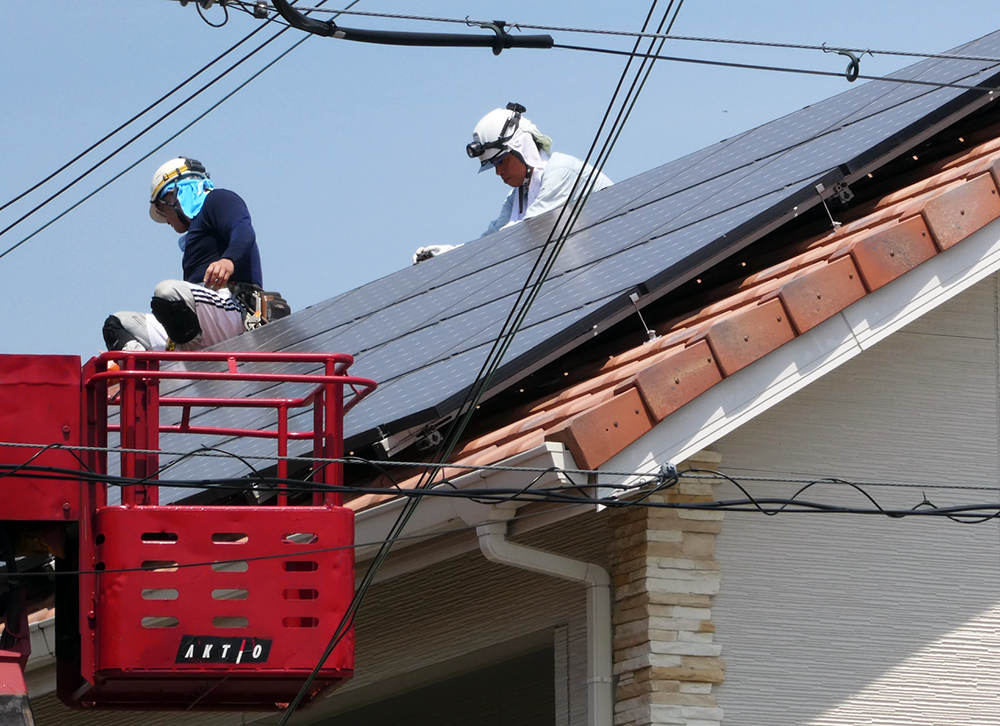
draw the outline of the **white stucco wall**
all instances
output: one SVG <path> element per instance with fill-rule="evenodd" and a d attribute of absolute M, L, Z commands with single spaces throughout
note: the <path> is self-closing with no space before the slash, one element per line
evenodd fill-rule
<path fill-rule="evenodd" d="M 861 724 L 939 725 L 1000 723 L 1000 524 L 962 525 L 942 518 L 897 520 L 865 516 L 728 514 L 715 546 L 723 583 L 713 606 L 717 642 L 727 663 L 726 680 L 715 692 L 728 724 L 747 726 Z M 882 504 L 909 508 L 926 497 L 937 505 L 997 501 L 998 471 L 998 287 L 995 275 L 980 283 L 715 443 L 726 474 L 926 483 L 926 489 L 867 488 Z M 858 493 L 823 486 L 805 497 L 866 506 Z M 751 484 L 754 493 L 789 495 L 796 486 Z M 941 483 L 992 487 L 988 491 L 960 492 L 932 488 Z M 715 493 L 720 499 L 736 495 L 735 490 L 721 485 Z"/>

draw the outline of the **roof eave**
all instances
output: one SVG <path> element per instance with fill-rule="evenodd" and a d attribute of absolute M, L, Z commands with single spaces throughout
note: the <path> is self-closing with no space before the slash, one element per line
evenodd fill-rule
<path fill-rule="evenodd" d="M 475 526 L 491 521 L 492 503 L 481 503 L 465 497 L 445 497 L 425 496 L 414 512 L 401 536 L 394 545 L 392 556 L 379 568 L 375 582 L 391 579 L 479 548 L 475 534 Z M 543 470 L 532 484 L 534 488 L 570 483 L 560 472 L 577 468 L 572 456 L 563 444 L 546 442 L 542 445 L 512 457 L 491 468 L 479 469 L 450 480 L 449 492 L 476 489 L 522 489 L 535 475 L 503 468 L 513 467 Z M 406 497 L 396 497 L 382 504 L 357 513 L 355 523 L 356 560 L 359 577 L 363 575 L 382 542 L 393 528 L 405 503 Z M 559 506 L 531 504 L 511 499 L 509 507 L 530 510 L 530 515 L 516 517 L 511 526 L 511 532 L 526 532 L 595 509 L 594 505 Z"/>
<path fill-rule="evenodd" d="M 875 290 L 832 317 L 728 377 L 683 406 L 602 465 L 600 470 L 637 472 L 623 484 L 635 483 L 653 473 L 665 462 L 681 462 L 730 433 L 904 327 L 1000 269 L 1000 218 L 973 233 L 959 244 L 939 254 L 881 288 Z"/>

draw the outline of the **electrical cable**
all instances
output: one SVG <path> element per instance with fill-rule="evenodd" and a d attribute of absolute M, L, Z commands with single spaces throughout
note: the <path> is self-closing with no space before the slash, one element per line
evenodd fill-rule
<path fill-rule="evenodd" d="M 627 108 L 616 122 L 616 128 L 611 129 L 609 142 L 594 163 L 594 169 L 582 193 L 573 205 L 570 211 L 570 217 L 565 229 L 564 235 L 568 239 L 569 232 L 575 225 L 578 220 L 584 206 L 596 183 L 596 179 L 603 170 L 612 150 L 617 143 L 642 90 L 652 71 L 654 59 L 649 64 L 636 90 L 636 85 L 639 75 L 633 81 L 631 101 L 626 102 Z M 680 0 L 676 11 L 666 30 L 666 35 L 671 32 L 684 0 Z M 544 273 L 547 279 L 555 258 Z M 662 48 L 665 40 L 661 38 L 657 54 Z M 584 163 L 587 163 L 593 150 L 593 145 Z M 639 72 L 641 74 L 646 62 L 645 58 Z M 652 39 L 649 48 L 652 49 L 656 41 Z M 559 242 L 560 247 L 566 242 L 565 238 Z M 662 21 L 659 30 L 663 30 Z"/>
<path fill-rule="evenodd" d="M 531 474 L 556 473 L 566 475 L 599 476 L 627 479 L 648 479 L 651 473 L 643 471 L 524 466 L 497 464 L 430 463 L 425 461 L 373 460 L 353 455 L 336 458 L 306 456 L 238 455 L 216 447 L 203 447 L 185 452 L 146 449 L 54 444 L 40 444 L 0 441 L 0 447 L 38 449 L 32 460 L 45 451 L 65 451 L 71 453 L 86 468 L 85 462 L 75 452 L 150 454 L 188 458 L 239 458 L 250 469 L 249 461 L 276 462 L 283 461 L 293 464 L 353 464 L 369 466 L 393 481 L 393 489 L 400 490 L 404 488 L 388 474 L 385 467 L 455 469 L 467 472 L 505 472 Z M 852 482 L 862 487 L 931 489 L 940 490 L 1000 492 L 1000 485 L 964 485 L 922 482 L 896 482 L 873 480 L 860 480 Z M 820 481 L 824 477 L 740 475 L 739 481 L 800 485 Z M 14 474 L 23 467 L 27 471 L 51 471 L 78 477 L 78 470 L 53 467 L 32 467 L 28 461 L 21 464 L 0 464 L 0 478 Z M 719 477 L 717 473 L 700 474 L 690 469 L 684 473 L 689 478 L 711 480 Z M 604 481 L 593 486 L 616 487 L 626 490 L 632 488 L 632 484 L 619 485 Z M 244 482 L 244 489 L 248 489 L 245 477 L 205 481 Z M 109 475 L 100 475 L 87 467 L 88 473 L 102 481 Z M 175 461 L 162 466 L 158 474 L 173 466 Z M 127 481 L 127 483 L 147 482 L 148 478 Z M 191 483 L 190 488 L 203 488 L 200 484 Z M 171 482 L 169 486 L 181 486 L 181 482 Z M 281 481 L 302 482 L 298 478 Z M 3 472 L 9 466 L 13 471 Z"/>
<path fill-rule="evenodd" d="M 526 318 L 567 239 L 602 169 L 617 136 L 617 131 L 631 109 L 628 99 L 635 99 L 643 84 L 636 85 L 646 63 L 645 59 L 641 64 L 615 120 L 609 135 L 587 179 L 578 176 L 568 196 L 575 201 L 561 208 L 551 230 L 505 323 L 464 403 L 465 412 L 461 407 L 451 426 L 464 418 L 459 430 L 463 430 L 479 401 L 488 389 L 494 375 Z M 627 78 L 633 61 L 638 54 L 639 39 L 637 39 L 616 87 L 594 140 L 583 162 L 585 169 L 589 163 Z M 673 7 L 672 0 L 659 24 L 662 28 Z M 643 28 L 648 27 L 656 5 L 655 0 Z M 583 193 L 578 194 L 582 181 Z"/>
<path fill-rule="evenodd" d="M 391 495 L 401 498 L 451 498 L 466 499 L 485 504 L 499 504 L 511 502 L 547 502 L 599 504 L 603 506 L 634 506 L 654 494 L 676 487 L 680 480 L 704 478 L 729 482 L 741 492 L 749 504 L 757 500 L 744 485 L 748 480 L 712 470 L 689 469 L 645 478 L 638 483 L 624 484 L 598 481 L 586 484 L 575 483 L 567 472 L 556 466 L 541 470 L 526 486 L 478 488 L 470 487 L 459 488 L 450 480 L 441 481 L 438 488 L 386 488 L 381 486 L 340 484 L 334 485 L 277 477 L 264 477 L 267 489 L 299 494 L 329 493 Z M 945 491 L 1000 491 L 998 487 L 970 486 L 939 484 L 913 484 L 856 482 L 836 477 L 824 477 L 807 480 L 793 480 L 802 486 L 790 497 L 770 498 L 774 501 L 793 502 L 810 488 L 820 485 L 834 485 L 854 489 L 867 498 L 878 513 L 887 511 L 866 491 L 866 487 L 901 487 Z M 7 477 L 105 483 L 110 486 L 125 487 L 146 484 L 150 480 L 92 473 L 82 473 L 77 470 L 45 466 L 30 466 L 22 464 L 7 472 L 0 472 L 0 479 Z M 157 486 L 203 490 L 257 491 L 252 480 L 236 478 L 194 480 L 157 480 Z M 547 473 L 561 474 L 570 484 L 533 487 Z M 580 496 L 587 489 L 616 491 L 612 496 Z M 719 501 L 693 506 L 711 509 L 720 507 Z M 778 479 L 754 478 L 754 482 L 780 483 Z M 1000 503 L 973 506 L 995 508 Z M 514 467 L 516 473 L 536 474 Z M 379 462 L 367 462 L 377 468 Z M 640 499 L 631 499 L 637 492 Z M 599 475 L 608 472 L 590 472 Z"/>
<path fill-rule="evenodd" d="M 478 403 L 488 388 L 495 372 L 538 293 L 545 278 L 544 271 L 549 266 L 547 260 L 553 260 L 559 249 L 553 251 L 556 232 L 560 227 L 567 208 L 565 204 L 560 210 L 556 220 L 513 304 L 511 309 L 482 366 L 452 422 L 448 436 L 454 436 L 453 432 L 464 430 Z M 627 77 L 633 59 L 631 55 L 620 77 L 584 162 L 585 166 L 594 151 Z M 642 27 L 647 27 L 655 10 L 656 0 L 654 1 Z M 570 192 L 571 200 L 576 192 L 580 181 L 579 176 Z M 639 39 L 632 51 L 638 52 Z"/>
<path fill-rule="evenodd" d="M 869 485 L 834 477 L 827 477 L 808 481 L 789 497 L 755 497 L 740 478 L 716 471 L 693 469 L 653 477 L 634 484 L 578 483 L 554 466 L 548 471 L 562 474 L 571 484 L 534 487 L 546 472 L 540 473 L 525 486 L 458 489 L 453 482 L 446 480 L 437 488 L 388 490 L 398 499 L 463 499 L 486 505 L 495 505 L 513 502 L 579 505 L 584 504 L 612 508 L 648 507 L 661 508 L 734 511 L 754 511 L 770 515 L 781 513 L 794 506 L 806 510 L 859 514 L 880 514 L 896 518 L 913 515 L 913 509 L 926 508 L 933 510 L 917 512 L 922 515 L 992 512 L 992 519 L 1000 509 L 1000 501 L 938 507 L 928 500 L 925 493 L 920 504 L 908 510 L 887 509 L 864 489 Z M 740 500 L 716 500 L 701 502 L 648 502 L 650 496 L 676 487 L 682 479 L 699 480 L 699 474 L 716 482 L 725 481 L 737 488 L 744 498 Z M 36 483 L 40 480 L 92 482 L 122 487 L 140 485 L 148 480 L 83 473 L 75 470 L 38 466 L 4 474 L 0 477 L 27 478 Z M 330 493 L 369 495 L 387 495 L 386 488 L 377 486 L 329 485 L 299 480 L 267 477 L 268 489 L 300 494 Z M 804 501 L 800 498 L 807 490 L 821 485 L 849 488 L 861 494 L 873 507 L 864 508 Z M 256 489 L 245 480 L 215 479 L 196 482 L 161 480 L 157 484 L 163 487 L 250 492 Z M 947 491 L 973 488 L 932 484 L 920 486 L 924 492 L 929 489 Z M 611 494 L 592 494 L 588 491 L 613 490 Z M 781 505 L 767 510 L 763 504 Z"/>
<path fill-rule="evenodd" d="M 0 253 L 0 259 L 16 249 L 87 201 L 120 177 L 133 169 L 194 125 L 302 44 L 309 36 L 300 39 L 189 123 L 139 159 L 99 186 L 80 200 L 9 248 Z M 0 237 L 19 224 L 101 166 L 154 127 L 241 65 L 284 33 L 289 29 L 288 25 L 257 47 L 177 105 L 69 183 L 21 217 L 0 231 Z M 222 57 L 260 30 L 259 28 L 218 58 Z M 361 0 L 353 0 L 347 7 L 355 6 Z M 58 171 L 41 181 L 39 185 L 52 178 Z M 89 152 L 89 149 L 76 158 Z M 178 87 L 185 85 L 187 81 Z"/>
<path fill-rule="evenodd" d="M 825 130 L 816 133 L 806 139 L 782 149 L 764 163 L 771 164 L 801 145 L 822 137 L 828 133 L 833 133 L 844 128 L 845 122 L 854 123 L 846 118 L 833 121 Z M 651 239 L 656 239 L 659 235 L 668 233 L 659 230 L 667 230 L 672 233 L 684 227 L 671 227 L 672 223 L 684 213 L 679 211 L 676 216 L 664 221 Z M 873 115 L 863 120 L 869 121 L 880 113 L 886 113 L 913 99 L 905 98 L 876 111 Z M 712 151 L 710 157 L 723 151 L 737 141 L 737 137 L 720 144 Z M 739 183 L 738 180 L 717 190 L 712 194 L 712 198 L 728 193 L 729 188 Z M 915 81 L 914 85 L 929 86 L 933 89 L 939 88 L 939 84 Z M 977 88 L 982 91 L 987 91 L 992 97 L 994 90 L 988 87 L 979 87 L 965 86 L 965 88 Z M 764 160 L 759 159 L 748 162 L 746 166 L 751 164 L 758 165 Z M 685 192 L 692 187 L 686 187 L 682 189 L 672 191 L 676 194 Z M 691 162 L 691 166 L 701 163 L 706 163 L 706 157 L 696 162 Z M 886 78 L 885 80 L 898 83 L 902 81 L 895 78 Z M 966 77 L 971 77 L 985 71 L 980 70 L 974 73 L 969 73 Z M 675 176 L 684 174 L 688 169 L 680 169 Z M 830 71 L 825 75 L 836 76 L 842 75 Z M 754 198 L 741 203 L 753 203 Z M 959 84 L 951 84 L 956 86 L 963 87 Z M 880 77 L 870 77 L 875 80 Z"/>
<path fill-rule="evenodd" d="M 827 77 L 844 77 L 844 72 L 826 71 L 789 67 L 764 65 L 660 55 L 656 55 L 655 59 L 674 62 L 721 67 L 809 75 Z M 993 93 L 1000 89 L 993 87 L 899 78 L 890 76 L 873 76 L 858 74 L 854 79 L 889 82 L 904 85 L 912 85 L 980 91 Z M 563 44 L 555 43 L 552 48 L 622 56 L 629 55 L 628 51 L 604 48 Z M 975 73 L 977 75 L 990 69 L 983 69 Z"/>
<path fill-rule="evenodd" d="M 837 46 L 757 41 L 691 36 L 674 36 L 667 33 L 653 33 L 545 25 L 515 22 L 507 24 L 508 28 L 626 37 L 672 40 L 766 48 L 819 51 L 849 56 L 852 60 L 847 73 L 848 80 L 882 80 L 903 84 L 924 85 L 972 90 L 993 91 L 998 89 L 987 87 L 910 80 L 881 76 L 859 75 L 860 56 L 867 54 L 939 60 L 955 60 L 999 64 L 1000 58 L 996 57 L 947 53 L 932 53 Z M 687 58 L 672 56 L 658 56 L 663 60 L 686 63 L 833 77 L 845 77 L 845 72 L 819 71 L 806 69 Z M 343 13 L 379 18 L 476 25 L 481 22 L 464 19 L 355 11 Z M 629 55 L 629 51 L 556 43 L 552 48 L 620 55 Z"/>
<path fill-rule="evenodd" d="M 583 504 L 601 506 L 613 509 L 642 508 L 757 513 L 772 516 L 783 513 L 811 513 L 877 515 L 893 518 L 943 516 L 958 523 L 979 524 L 1000 517 L 1000 502 L 978 503 L 938 507 L 924 495 L 921 503 L 906 509 L 890 509 L 883 506 L 857 483 L 838 478 L 822 478 L 808 481 L 790 497 L 755 497 L 737 478 L 715 470 L 691 468 L 651 478 L 641 484 L 627 487 L 629 498 L 582 495 L 582 490 L 608 488 L 604 485 L 531 488 L 541 475 L 524 488 L 477 490 L 472 489 L 402 490 L 401 495 L 421 498 L 428 497 L 462 498 L 488 505 L 514 501 L 554 503 L 572 508 Z M 649 501 L 650 496 L 676 486 L 683 479 L 699 480 L 704 478 L 728 482 L 740 490 L 745 498 L 694 502 Z M 854 507 L 799 499 L 806 490 L 819 485 L 846 487 L 858 492 L 872 504 L 871 508 Z M 281 558 L 289 555 L 285 553 L 209 561 L 170 564 L 171 569 L 176 569 Z M 317 554 L 382 545 L 391 540 L 387 538 L 379 541 L 298 551 L 300 555 Z M 426 534 L 398 535 L 395 540 L 425 539 L 475 529 L 475 524 Z M 309 490 L 355 492 L 360 493 L 385 492 L 380 488 L 343 486 L 317 486 Z M 67 571 L 56 574 L 102 574 L 149 571 L 150 566 L 86 571 Z M 528 512 L 514 516 L 516 520 L 525 519 L 543 512 Z M 272 485 L 282 486 L 292 480 L 272 479 Z M 559 495 L 560 488 L 576 491 L 574 495 Z M 74 474 L 73 470 L 60 470 L 50 467 L 37 467 L 38 471 L 50 469 Z M 96 477 L 74 477 L 80 480 L 100 480 Z M 164 487 L 175 483 L 160 482 Z M 132 484 L 144 481 L 133 479 Z"/>
<path fill-rule="evenodd" d="M 488 389 L 494 375 L 524 321 L 568 235 L 572 222 L 564 228 L 557 242 L 552 244 L 567 209 L 563 206 L 515 302 L 478 375 L 451 425 L 448 437 L 456 440 L 467 425 L 479 401 Z M 630 57 L 622 73 L 594 140 L 584 162 L 585 167 L 598 142 L 630 69 L 633 58 Z M 644 29 L 648 26 L 656 7 L 656 0 L 654 0 L 644 22 Z M 588 181 L 595 180 L 600 172 L 599 168 L 593 166 Z M 581 180 L 578 176 L 570 193 L 570 199 L 574 197 Z M 661 29 L 674 4 L 672 0 L 660 24 Z M 586 194 L 577 199 L 576 208 L 582 207 Z M 630 92 L 636 88 L 634 79 Z M 638 50 L 638 39 L 633 50 Z"/>
<path fill-rule="evenodd" d="M 792 43 L 675 35 L 668 33 L 657 33 L 547 25 L 517 22 L 507 24 L 509 28 L 636 38 L 659 39 L 716 44 L 729 44 L 765 48 L 837 52 L 844 51 L 859 54 L 884 55 L 916 58 L 973 61 L 1000 63 L 1000 57 L 972 56 L 949 53 L 929 53 L 894 50 Z M 304 12 L 338 12 L 342 14 L 377 18 L 475 25 L 480 25 L 483 21 L 475 21 L 468 19 L 383 13 L 369 11 L 354 11 L 313 8 L 298 8 Z M 241 0 L 231 0 L 232 4 L 253 7 L 252 3 Z"/>
<path fill-rule="evenodd" d="M 1 253 L 0 258 L 4 257 L 37 235 L 87 201 L 113 182 L 136 167 L 197 123 L 262 74 L 307 40 L 310 36 L 305 36 L 291 46 L 206 110 L 161 143 L 150 150 L 134 162 L 116 174 L 78 201 L 49 221 Z"/>
<path fill-rule="evenodd" d="M 506 32 L 506 22 L 494 21 L 482 24 L 483 29 L 493 31 L 494 35 L 447 34 L 443 33 L 405 32 L 349 28 L 337 25 L 332 21 L 321 22 L 307 17 L 292 6 L 288 0 L 272 0 L 272 4 L 286 21 L 296 29 L 323 37 L 330 37 L 342 40 L 375 44 L 418 47 L 477 47 L 492 48 L 493 55 L 500 55 L 505 48 L 552 48 L 553 39 L 548 35 L 524 35 L 512 36 Z"/>
<path fill-rule="evenodd" d="M 217 24 L 213 23 L 206 18 L 204 11 L 200 2 L 196 2 L 195 5 L 199 16 L 206 24 L 213 28 L 220 28 L 227 24 L 229 19 L 229 10 L 226 2 L 220 2 L 224 12 L 224 18 L 222 22 Z"/>
<path fill-rule="evenodd" d="M 4 210 L 48 182 L 102 144 L 117 134 L 153 109 L 221 60 L 257 34 L 266 29 L 267 25 L 261 25 L 238 42 L 196 71 L 169 91 L 79 153 L 67 162 L 30 187 L 0 206 L 0 211 Z"/>
<path fill-rule="evenodd" d="M 224 70 L 207 83 L 168 110 L 95 163 L 51 195 L 8 225 L 0 231 L 0 238 L 88 176 L 126 148 L 193 100 L 277 39 L 289 29 L 284 28 L 268 39 Z M 124 170 L 110 179 L 63 213 L 19 242 L 0 253 L 0 259 L 19 247 L 31 238 L 136 166 L 185 131 L 258 76 L 305 39 L 300 39 L 297 43 L 255 74 L 229 94 L 175 134 Z"/>

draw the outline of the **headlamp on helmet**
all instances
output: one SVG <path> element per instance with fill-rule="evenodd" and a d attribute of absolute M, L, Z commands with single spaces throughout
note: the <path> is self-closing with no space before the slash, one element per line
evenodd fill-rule
<path fill-rule="evenodd" d="M 478 158 L 481 163 L 480 172 L 493 167 L 506 155 L 507 145 L 520 125 L 521 116 L 526 110 L 525 106 L 512 102 L 507 104 L 504 110 L 497 109 L 480 120 L 473 133 L 473 141 L 466 146 L 467 155 L 471 158 Z"/>

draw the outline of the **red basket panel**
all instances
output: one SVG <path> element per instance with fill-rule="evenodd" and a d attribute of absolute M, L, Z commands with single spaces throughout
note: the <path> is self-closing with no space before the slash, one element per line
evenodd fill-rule
<path fill-rule="evenodd" d="M 95 623 L 97 676 L 110 682 L 119 676 L 189 679 L 233 678 L 246 680 L 252 698 L 255 680 L 304 676 L 312 671 L 350 604 L 354 587 L 353 511 L 340 507 L 224 507 L 158 506 L 154 507 L 106 507 L 98 510 L 95 523 L 99 575 Z M 349 631 L 324 664 L 319 677 L 327 681 L 349 677 L 353 669 L 353 635 Z"/>

